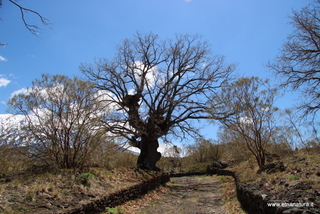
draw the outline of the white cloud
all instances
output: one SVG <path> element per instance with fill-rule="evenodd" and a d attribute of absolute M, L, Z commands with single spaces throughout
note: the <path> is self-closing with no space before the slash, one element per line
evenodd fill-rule
<path fill-rule="evenodd" d="M 174 146 L 172 145 L 170 145 L 165 143 L 161 143 L 158 148 L 157 151 L 161 153 L 163 157 L 168 157 L 170 156 L 166 151 Z M 130 151 L 140 154 L 140 149 L 136 147 L 133 147 L 128 144 L 125 144 L 124 147 L 125 148 L 129 150 Z"/>
<path fill-rule="evenodd" d="M 23 94 L 27 94 L 28 93 L 28 89 L 24 88 L 20 89 L 16 91 L 15 91 L 11 94 L 11 98 L 16 95 Z"/>
<path fill-rule="evenodd" d="M 144 64 L 142 63 L 144 62 L 137 61 L 136 60 L 132 66 L 134 69 L 135 67 L 135 76 L 136 80 L 141 80 L 141 76 L 143 71 L 145 72 L 146 69 Z M 148 70 L 146 75 L 145 77 L 149 86 L 149 87 L 153 87 L 155 82 L 155 79 L 157 71 L 157 67 L 154 67 L 149 70 Z"/>
<path fill-rule="evenodd" d="M 253 123 L 253 119 L 249 117 L 245 116 L 244 117 L 240 117 L 240 123 L 243 124 L 252 124 Z"/>
<path fill-rule="evenodd" d="M 0 61 L 7 61 L 7 59 L 1 56 L 0 57 Z"/>
<path fill-rule="evenodd" d="M 0 78 L 0 87 L 6 87 L 11 81 L 7 79 L 3 78 Z"/>
<path fill-rule="evenodd" d="M 44 97 L 47 97 L 48 95 L 47 89 L 45 89 L 35 86 L 37 87 L 26 88 L 22 88 L 16 91 L 15 91 L 11 94 L 11 98 L 16 95 L 23 94 L 28 95 L 32 93 L 33 92 L 35 92 Z M 56 93 L 62 92 L 58 90 L 61 90 L 61 87 L 58 87 L 61 85 L 55 85 L 53 88 L 52 86 L 53 90 L 56 90 Z"/>

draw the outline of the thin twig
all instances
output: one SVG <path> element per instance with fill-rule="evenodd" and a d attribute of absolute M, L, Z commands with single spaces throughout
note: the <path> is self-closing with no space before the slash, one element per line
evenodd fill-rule
<path fill-rule="evenodd" d="M 51 24 L 50 20 L 44 17 L 36 11 L 23 7 L 17 3 L 13 0 L 9 0 L 12 4 L 16 5 L 20 10 L 23 22 L 26 28 L 34 35 L 38 36 L 39 33 L 38 32 L 41 28 L 35 25 L 28 24 L 25 18 L 25 12 L 30 12 L 38 16 L 40 19 L 43 25 L 48 26 Z"/>

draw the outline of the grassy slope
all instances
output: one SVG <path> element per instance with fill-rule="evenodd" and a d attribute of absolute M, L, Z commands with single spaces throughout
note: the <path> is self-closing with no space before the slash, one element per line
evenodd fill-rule
<path fill-rule="evenodd" d="M 85 203 L 91 200 L 95 200 L 108 194 L 135 184 L 152 177 L 152 174 L 131 168 L 124 169 L 118 169 L 110 171 L 99 168 L 89 168 L 80 172 L 71 170 L 55 170 L 54 172 L 34 173 L 27 172 L 14 176 L 12 181 L 7 183 L 3 182 L 0 183 L 0 213 L 6 214 L 23 213 L 52 213 L 58 211 L 65 210 L 79 203 Z"/>

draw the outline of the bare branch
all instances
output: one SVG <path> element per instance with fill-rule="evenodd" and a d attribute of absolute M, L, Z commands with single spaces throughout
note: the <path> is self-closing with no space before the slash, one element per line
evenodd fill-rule
<path fill-rule="evenodd" d="M 30 12 L 38 16 L 38 17 L 42 23 L 42 24 L 46 26 L 50 26 L 51 24 L 50 20 L 49 20 L 41 15 L 41 14 L 36 11 L 23 7 L 19 4 L 13 0 L 9 0 L 9 2 L 10 2 L 19 8 L 20 10 L 22 20 L 26 28 L 34 35 L 38 36 L 39 34 L 39 30 L 42 30 L 36 25 L 28 24 L 27 20 L 26 22 L 25 14 L 28 12 Z"/>
<path fill-rule="evenodd" d="M 268 66 L 270 68 L 283 78 L 281 86 L 285 88 L 291 88 L 294 90 L 298 90 L 302 92 L 305 99 L 304 98 L 299 108 L 303 110 L 306 117 L 309 114 L 316 114 L 320 107 L 320 102 L 319 97 L 320 92 L 319 88 L 320 82 L 320 20 L 319 16 L 320 14 L 320 1 L 316 0 L 313 4 L 311 4 L 299 11 L 293 11 L 293 14 L 291 18 L 292 22 L 291 23 L 295 30 L 288 38 L 281 50 L 281 55 L 277 57 L 274 63 L 269 63 Z"/>

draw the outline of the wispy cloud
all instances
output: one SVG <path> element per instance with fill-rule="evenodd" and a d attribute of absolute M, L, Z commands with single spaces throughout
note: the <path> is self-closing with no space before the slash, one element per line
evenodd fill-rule
<path fill-rule="evenodd" d="M 11 94 L 11 98 L 16 95 L 23 94 L 28 94 L 29 92 L 30 91 L 26 88 L 22 88 L 22 89 L 17 90 L 12 93 Z"/>
<path fill-rule="evenodd" d="M 0 61 L 7 61 L 7 59 L 1 56 L 0 57 Z"/>
<path fill-rule="evenodd" d="M 0 87 L 6 87 L 11 81 L 7 79 L 3 78 L 0 78 Z"/>
<path fill-rule="evenodd" d="M 193 0 L 185 0 L 185 2 L 191 2 Z"/>

